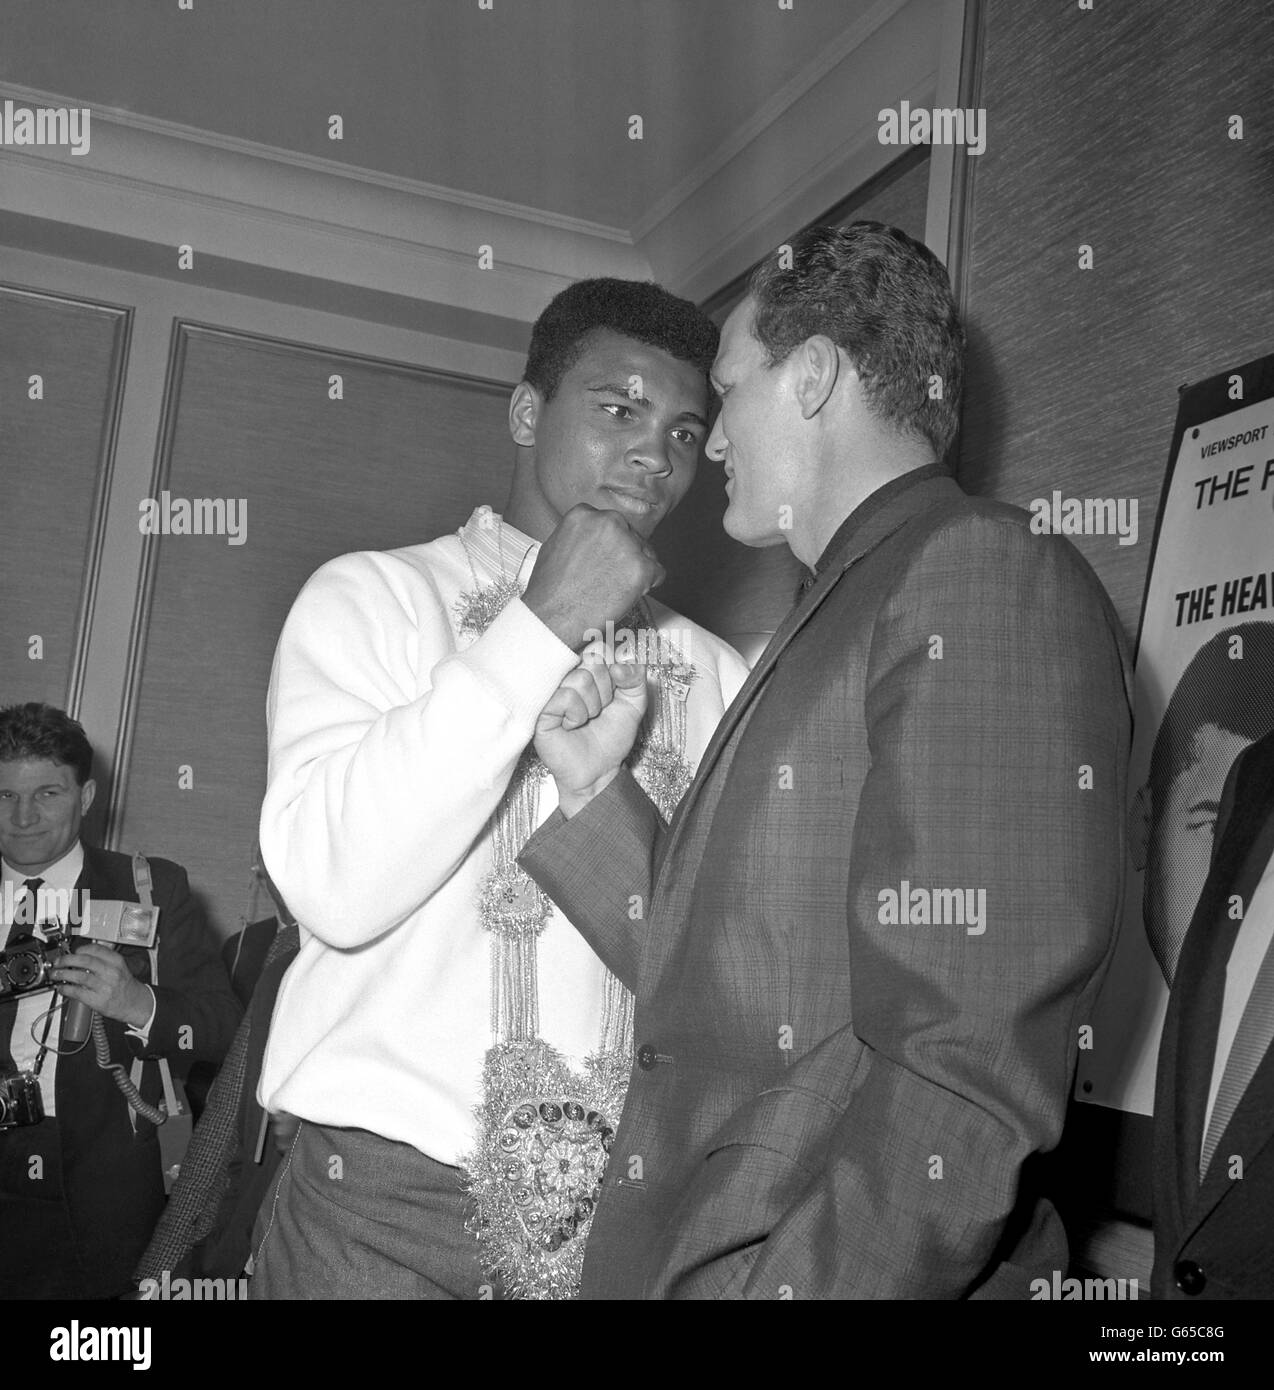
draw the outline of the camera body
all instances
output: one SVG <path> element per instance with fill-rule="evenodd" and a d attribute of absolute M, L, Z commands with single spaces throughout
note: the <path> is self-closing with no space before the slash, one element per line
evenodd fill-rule
<path fill-rule="evenodd" d="M 0 1131 L 40 1123 L 45 1116 L 38 1077 L 28 1070 L 0 1077 Z"/>
<path fill-rule="evenodd" d="M 65 950 L 70 949 L 67 932 L 45 928 L 47 939 L 43 940 L 33 935 L 27 935 L 16 938 L 0 951 L 0 1001 L 42 989 L 53 988 L 50 973 Z"/>

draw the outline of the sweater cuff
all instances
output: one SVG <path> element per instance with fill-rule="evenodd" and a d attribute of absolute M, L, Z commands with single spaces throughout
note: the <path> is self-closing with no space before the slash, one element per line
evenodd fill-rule
<path fill-rule="evenodd" d="M 564 644 L 519 598 L 515 598 L 498 614 L 481 639 L 463 654 L 463 658 L 477 676 L 524 727 L 532 728 L 549 699 L 568 673 L 580 663 L 579 655 Z"/>

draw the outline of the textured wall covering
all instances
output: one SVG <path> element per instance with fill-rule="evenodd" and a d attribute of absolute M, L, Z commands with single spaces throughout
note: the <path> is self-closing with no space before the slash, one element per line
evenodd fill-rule
<path fill-rule="evenodd" d="M 1174 421 L 1177 387 L 1274 349 L 1274 7 L 1257 3 L 1201 4 L 1194 0 L 1127 0 L 1081 12 L 1075 4 L 1022 5 L 1011 0 L 987 0 L 981 103 L 987 110 L 987 152 L 974 160 L 969 236 L 969 324 L 973 349 L 964 418 L 961 480 L 968 488 L 1023 505 L 1058 488 L 1066 495 L 1140 498 L 1139 544 L 1121 548 L 1111 536 L 1075 538 L 1109 590 L 1131 635 L 1136 630 L 1158 497 Z M 1230 115 L 1244 116 L 1244 139 L 1227 138 Z M 1093 247 L 1093 270 L 1078 270 L 1079 245 Z"/>
<path fill-rule="evenodd" d="M 504 419 L 505 391 L 409 368 L 233 334 L 187 329 L 169 388 L 171 424 L 164 451 L 165 487 L 174 497 L 245 499 L 247 504 L 246 541 L 234 546 L 222 535 L 160 535 L 144 658 L 134 700 L 135 727 L 119 832 L 119 846 L 166 855 L 186 864 L 197 887 L 206 892 L 218 930 L 232 932 L 247 901 L 248 870 L 266 778 L 265 700 L 273 648 L 292 600 L 312 571 L 338 553 L 418 543 L 459 527 L 480 502 L 504 505 L 513 449 Z M 344 400 L 328 400 L 330 374 L 343 377 Z M 181 767 L 191 768 L 192 787 L 178 786 Z"/>
<path fill-rule="evenodd" d="M 967 316 L 972 344 L 959 473 L 966 488 L 1024 506 L 1059 489 L 1067 496 L 1139 498 L 1139 539 L 1126 547 L 1110 536 L 1073 536 L 1111 594 L 1130 637 L 1135 635 L 1180 386 L 1274 350 L 1274 7 L 1256 3 L 1200 4 L 1193 0 L 1128 0 L 1082 12 L 1077 5 L 986 0 L 980 104 L 987 109 L 987 152 L 972 161 L 972 192 L 967 231 Z M 1140 1117 L 1079 1105 L 1054 1163 L 1075 1231 L 1105 1208 L 1148 1218 L 1149 1122 Z M 1230 116 L 1244 117 L 1244 139 L 1228 138 Z M 1092 246 L 1093 269 L 1078 269 L 1080 244 Z M 1138 1256 L 1148 1276 L 1148 1243 Z"/>
<path fill-rule="evenodd" d="M 40 699 L 63 707 L 67 703 L 76 653 L 81 602 L 90 579 L 98 505 L 122 380 L 127 321 L 125 311 L 0 287 L 0 511 L 5 523 L 0 549 L 0 704 Z M 43 639 L 43 659 L 29 660 L 31 636 Z M 31 390 L 42 390 L 42 399 L 32 399 Z M 31 376 L 41 377 L 41 385 L 32 387 Z"/>

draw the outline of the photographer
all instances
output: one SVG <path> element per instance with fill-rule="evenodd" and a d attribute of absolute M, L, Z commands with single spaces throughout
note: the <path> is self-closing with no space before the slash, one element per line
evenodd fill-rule
<path fill-rule="evenodd" d="M 160 858 L 143 861 L 82 845 L 79 828 L 95 794 L 91 747 L 80 724 L 48 705 L 26 704 L 0 709 L 0 939 L 12 974 L 33 961 L 43 976 L 35 988 L 8 977 L 0 994 L 0 1096 L 7 1099 L 0 1125 L 0 1298 L 108 1298 L 129 1290 L 131 1273 L 164 1204 L 164 1189 L 156 1124 L 144 1116 L 170 1089 L 166 1066 L 183 1072 L 193 1061 L 222 1059 L 241 1013 L 183 868 Z M 159 911 L 155 949 L 84 940 L 89 903 L 144 903 L 149 898 Z M 113 1070 L 100 1065 L 94 1035 L 75 1042 L 92 1017 L 98 1013 Z M 120 1079 L 130 1079 L 140 1093 L 141 1112 L 121 1090 Z M 70 927 L 69 955 L 46 944 Z"/>

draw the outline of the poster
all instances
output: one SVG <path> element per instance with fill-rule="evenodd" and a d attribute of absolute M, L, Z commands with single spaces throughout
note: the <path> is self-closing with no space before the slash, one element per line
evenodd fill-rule
<path fill-rule="evenodd" d="M 1076 1094 L 1084 1100 L 1142 1114 L 1152 1113 L 1156 1060 L 1171 978 L 1208 870 L 1218 801 L 1233 762 L 1250 744 L 1274 728 L 1274 356 L 1268 356 L 1183 389 L 1158 515 L 1136 649 L 1135 725 L 1129 774 L 1128 867 L 1123 921 L 1116 953 L 1092 1020 L 1092 1046 L 1081 1051 Z"/>

